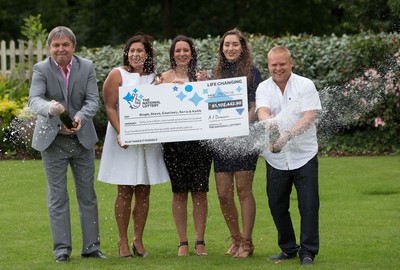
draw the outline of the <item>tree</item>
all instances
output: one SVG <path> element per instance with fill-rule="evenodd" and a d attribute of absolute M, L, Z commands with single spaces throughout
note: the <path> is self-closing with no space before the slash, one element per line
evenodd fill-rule
<path fill-rule="evenodd" d="M 171 18 L 172 0 L 162 0 L 162 12 L 163 30 L 163 37 L 172 37 L 173 35 L 173 31 L 172 29 Z"/>
<path fill-rule="evenodd" d="M 21 26 L 21 33 L 29 40 L 31 40 L 35 42 L 35 43 L 40 40 L 43 44 L 45 44 L 47 37 L 47 30 L 43 28 L 41 21 L 41 14 L 36 15 L 38 16 L 34 16 L 30 15 L 28 18 L 24 18 L 25 25 Z"/>
<path fill-rule="evenodd" d="M 347 33 L 357 33 L 361 31 L 385 32 L 398 31 L 400 30 L 399 24 L 400 16 L 400 4 L 398 0 L 364 0 L 346 1 L 340 1 L 339 7 L 343 12 L 343 16 L 339 24 L 336 28 L 340 31 Z"/>
<path fill-rule="evenodd" d="M 51 29 L 62 24 L 69 27 L 77 34 L 78 46 L 94 47 L 105 45 L 115 45 L 123 43 L 131 36 L 139 31 L 147 33 L 158 39 L 171 38 L 178 34 L 183 34 L 196 38 L 203 38 L 208 35 L 217 36 L 232 28 L 237 27 L 247 33 L 259 33 L 275 37 L 291 34 L 305 33 L 314 35 L 347 34 L 357 33 L 361 31 L 387 32 L 400 30 L 400 0 L 285 0 L 284 4 L 274 0 L 220 0 L 216 1 L 184 0 L 120 0 L 116 1 L 106 0 L 61 0 L 57 1 L 39 0 L 0 0 L 0 38 L 8 40 L 23 38 L 19 28 L 24 23 L 22 19 L 41 14 L 42 24 L 45 29 Z"/>

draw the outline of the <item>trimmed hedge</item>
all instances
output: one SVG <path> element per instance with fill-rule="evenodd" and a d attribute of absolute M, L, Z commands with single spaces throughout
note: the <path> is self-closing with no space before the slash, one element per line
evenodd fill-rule
<path fill-rule="evenodd" d="M 254 62 L 261 72 L 263 80 L 269 77 L 266 65 L 266 58 L 268 50 L 276 45 L 284 45 L 291 50 L 294 61 L 294 72 L 313 80 L 319 90 L 324 109 L 319 121 L 320 147 L 320 153 L 381 154 L 400 154 L 400 116 L 398 112 L 400 105 L 400 56 L 400 33 L 374 33 L 364 32 L 356 35 L 330 36 L 312 36 L 308 35 L 286 36 L 279 38 L 273 38 L 260 35 L 246 34 L 248 42 L 252 50 Z M 76 54 L 90 59 L 94 61 L 100 92 L 105 79 L 112 68 L 121 65 L 123 44 L 114 47 L 108 46 L 97 48 L 83 48 Z M 194 39 L 199 61 L 199 68 L 211 70 L 217 59 L 220 37 L 209 37 L 205 39 Z M 163 40 L 153 42 L 157 65 L 157 72 L 161 73 L 169 68 L 169 47 L 172 40 Z M 101 142 L 104 138 L 107 122 L 107 116 L 103 105 L 94 120 Z M 0 97 L 5 97 L 0 85 Z M 1 103 L 0 98 L 0 117 L 2 116 Z M 0 142 L 2 150 L 5 142 Z M 3 130 L 8 128 L 3 125 Z"/>

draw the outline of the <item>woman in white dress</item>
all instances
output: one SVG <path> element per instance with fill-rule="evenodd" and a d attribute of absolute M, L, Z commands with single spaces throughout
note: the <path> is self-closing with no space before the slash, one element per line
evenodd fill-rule
<path fill-rule="evenodd" d="M 153 54 L 150 37 L 143 34 L 137 34 L 129 39 L 125 45 L 123 53 L 123 65 L 111 70 L 103 85 L 103 97 L 109 120 L 100 164 L 98 179 L 103 182 L 118 185 L 118 192 L 115 204 L 115 215 L 119 233 L 119 257 L 124 258 L 132 257 L 129 247 L 128 230 L 131 212 L 134 226 L 134 236 L 131 245 L 133 253 L 141 258 L 150 255 L 145 250 L 142 240 L 143 233 L 149 209 L 150 185 L 162 183 L 170 181 L 168 173 L 163 158 L 162 144 L 132 145 L 128 146 L 121 143 L 120 136 L 120 127 L 118 107 L 118 91 L 120 86 L 127 85 L 151 84 L 155 81 Z M 133 210 L 131 205 L 133 196 L 135 196 Z"/>

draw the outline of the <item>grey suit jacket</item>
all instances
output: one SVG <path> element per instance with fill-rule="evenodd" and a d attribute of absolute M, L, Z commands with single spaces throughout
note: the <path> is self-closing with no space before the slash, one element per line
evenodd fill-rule
<path fill-rule="evenodd" d="M 98 111 L 100 104 L 97 80 L 92 61 L 74 55 L 73 57 L 68 89 L 68 96 L 67 98 L 63 78 L 60 71 L 51 57 L 34 65 L 32 81 L 29 94 L 28 105 L 30 109 L 37 117 L 35 128 L 32 140 L 32 147 L 39 151 L 45 150 L 53 141 L 57 135 L 62 124 L 59 116 L 53 116 L 49 114 L 49 104 L 52 99 L 62 104 L 68 110 L 71 117 L 77 116 L 80 117 L 82 126 L 77 135 L 80 142 L 87 149 L 91 149 L 98 140 L 97 134 L 92 119 Z"/>

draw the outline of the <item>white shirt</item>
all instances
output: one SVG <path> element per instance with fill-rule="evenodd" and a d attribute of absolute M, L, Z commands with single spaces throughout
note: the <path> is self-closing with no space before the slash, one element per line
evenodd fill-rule
<path fill-rule="evenodd" d="M 288 81 L 283 95 L 276 83 L 270 78 L 260 83 L 256 91 L 256 111 L 262 107 L 267 107 L 275 117 L 279 124 L 280 132 L 289 130 L 301 117 L 302 112 L 313 110 L 321 110 L 321 104 L 318 93 L 313 82 L 309 79 L 292 73 Z M 315 123 L 313 123 L 305 132 L 289 140 L 280 153 L 271 153 L 268 146 L 263 152 L 262 155 L 270 165 L 277 169 L 284 170 L 291 170 L 299 168 L 306 164 L 312 158 L 318 153 L 318 146 Z"/>

